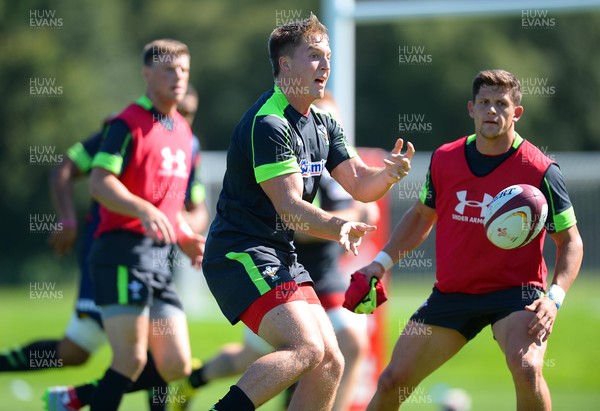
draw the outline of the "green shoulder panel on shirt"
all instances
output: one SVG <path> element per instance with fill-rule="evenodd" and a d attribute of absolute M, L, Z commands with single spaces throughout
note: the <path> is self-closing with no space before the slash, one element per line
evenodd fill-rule
<path fill-rule="evenodd" d="M 300 168 L 295 158 L 290 158 L 282 162 L 266 164 L 260 166 L 255 168 L 254 171 L 256 180 L 259 184 L 267 180 L 283 175 L 290 174 L 298 172 L 299 173 L 301 172 Z"/>
<path fill-rule="evenodd" d="M 79 142 L 72 146 L 67 150 L 67 157 L 72 160 L 79 170 L 81 172 L 85 174 L 91 169 L 93 159 L 85 149 L 83 145 Z"/>
<path fill-rule="evenodd" d="M 261 107 L 255 115 L 253 120 L 251 132 L 251 143 L 253 167 L 255 167 L 255 155 L 254 132 L 257 118 L 271 115 L 278 117 L 288 128 L 286 117 L 285 119 L 284 112 L 285 109 L 289 104 L 288 100 L 276 84 L 274 87 L 274 92 L 271 96 Z M 288 138 L 289 140 L 289 133 Z"/>
<path fill-rule="evenodd" d="M 279 117 L 285 120 L 284 113 L 285 108 L 290 104 L 287 99 L 283 93 L 276 84 L 274 87 L 274 92 L 261 107 L 254 117 L 270 115 L 274 115 Z"/>
<path fill-rule="evenodd" d="M 145 95 L 143 95 L 136 100 L 135 103 L 136 104 L 140 106 L 149 111 L 153 106 L 153 104 L 149 97 Z"/>
<path fill-rule="evenodd" d="M 567 229 L 573 226 L 577 223 L 573 207 L 571 207 L 558 214 L 554 215 L 555 232 L 559 232 Z"/>
<path fill-rule="evenodd" d="M 111 154 L 104 152 L 99 152 L 94 158 L 92 162 L 92 167 L 97 167 L 105 169 L 117 175 L 121 174 L 123 162 L 123 158 L 120 156 Z"/>
<path fill-rule="evenodd" d="M 524 140 L 519 134 L 515 132 L 515 138 L 512 145 L 512 148 L 517 148 L 522 144 Z"/>
<path fill-rule="evenodd" d="M 301 172 L 294 156 L 280 162 L 260 165 L 256 168 L 255 155 L 254 133 L 256 121 L 258 117 L 273 116 L 279 118 L 287 129 L 289 126 L 284 115 L 284 110 L 289 104 L 287 99 L 277 85 L 274 85 L 274 92 L 258 111 L 255 116 L 253 122 L 251 135 L 252 153 L 252 157 L 255 176 L 257 184 L 278 176 L 297 172 Z M 289 139 L 289 133 L 285 136 Z"/>

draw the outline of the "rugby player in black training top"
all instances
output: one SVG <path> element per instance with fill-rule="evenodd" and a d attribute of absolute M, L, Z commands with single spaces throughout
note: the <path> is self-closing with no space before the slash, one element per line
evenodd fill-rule
<path fill-rule="evenodd" d="M 414 149 L 409 142 L 405 156 L 400 153 L 404 142 L 399 138 L 381 167 L 367 167 L 348 143 L 340 126 L 331 116 L 311 105 L 314 101 L 323 97 L 330 70 L 330 48 L 326 28 L 312 14 L 310 18 L 276 28 L 269 38 L 269 49 L 275 83 L 274 88 L 266 93 L 244 114 L 233 133 L 227 157 L 227 168 L 215 218 L 209 231 L 203 263 L 203 271 L 211 290 L 224 314 L 232 324 L 241 321 L 276 349 L 251 365 L 240 379 L 212 409 L 217 410 L 253 410 L 299 380 L 297 388 L 289 406 L 290 410 L 327 410 L 331 408 L 343 369 L 343 361 L 332 326 L 313 289 L 311 277 L 297 261 L 292 239 L 295 231 L 339 242 L 346 250 L 357 254 L 362 237 L 376 227 L 335 217 L 312 205 L 321 173 L 325 169 L 358 201 L 369 202 L 377 200 L 408 173 Z"/>

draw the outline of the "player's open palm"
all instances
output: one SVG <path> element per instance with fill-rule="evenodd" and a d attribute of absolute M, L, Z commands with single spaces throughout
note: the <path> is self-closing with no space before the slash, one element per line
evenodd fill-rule
<path fill-rule="evenodd" d="M 375 226 L 360 222 L 347 222 L 343 224 L 340 231 L 339 244 L 343 246 L 347 251 L 351 251 L 356 257 L 358 254 L 358 247 L 360 246 L 362 238 L 366 233 L 371 232 L 378 228 Z"/>
<path fill-rule="evenodd" d="M 384 161 L 386 167 L 385 172 L 389 183 L 392 184 L 397 182 L 408 174 L 411 167 L 410 163 L 415 151 L 414 147 L 411 142 L 407 142 L 407 147 L 406 151 L 403 155 L 401 152 L 405 142 L 401 139 L 397 139 L 394 148 Z"/>

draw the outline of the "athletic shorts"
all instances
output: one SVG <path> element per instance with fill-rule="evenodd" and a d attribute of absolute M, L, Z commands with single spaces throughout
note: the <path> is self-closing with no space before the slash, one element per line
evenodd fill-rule
<path fill-rule="evenodd" d="M 85 316 L 83 317 L 73 313 L 65 333 L 66 337 L 82 348 L 90 354 L 94 353 L 103 345 L 107 342 L 107 337 L 102 327 L 94 318 Z"/>
<path fill-rule="evenodd" d="M 310 304 L 315 304 L 320 306 L 320 302 L 312 286 L 309 283 L 299 284 L 292 280 L 277 286 L 262 295 L 249 306 L 240 316 L 240 320 L 255 333 L 258 334 L 259 327 L 264 316 L 274 308 L 285 303 L 296 301 L 305 301 Z"/>
<path fill-rule="evenodd" d="M 506 289 L 483 294 L 447 293 L 443 293 L 434 287 L 432 293 L 427 300 L 412 316 L 411 320 L 424 324 L 439 326 L 456 330 L 462 334 L 468 340 L 472 340 L 486 325 L 491 325 L 514 312 L 525 310 L 525 306 L 530 304 L 543 295 L 543 290 L 530 286 L 525 286 Z"/>
<path fill-rule="evenodd" d="M 166 303 L 182 309 L 183 307 L 172 280 L 172 274 L 158 273 L 120 265 L 92 265 L 91 270 L 95 299 L 97 306 L 116 305 L 152 305 L 154 299 L 161 299 Z"/>
<path fill-rule="evenodd" d="M 279 296 L 289 293 L 294 286 L 289 286 L 290 280 L 298 284 L 305 283 L 313 284 L 310 275 L 297 260 L 296 254 L 283 252 L 264 246 L 248 247 L 240 252 L 229 251 L 226 255 L 204 259 L 202 264 L 203 272 L 210 290 L 226 318 L 233 324 L 237 323 L 240 319 L 240 315 L 257 299 L 271 290 L 279 291 Z"/>

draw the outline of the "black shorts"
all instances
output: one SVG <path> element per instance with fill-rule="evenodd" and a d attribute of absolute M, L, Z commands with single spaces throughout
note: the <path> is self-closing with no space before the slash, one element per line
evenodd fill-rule
<path fill-rule="evenodd" d="M 160 299 L 167 303 L 182 309 L 183 307 L 178 294 L 172 281 L 172 274 L 159 273 L 121 265 L 91 265 L 91 272 L 95 301 L 97 306 L 112 305 L 152 305 L 154 299 Z"/>
<path fill-rule="evenodd" d="M 456 330 L 465 336 L 466 340 L 472 340 L 486 325 L 491 325 L 514 312 L 525 310 L 525 306 L 530 304 L 542 296 L 543 290 L 530 286 L 523 286 L 481 294 L 451 293 L 443 293 L 434 287 L 432 293 L 427 300 L 412 316 L 411 320 L 425 324 L 439 326 Z"/>
<path fill-rule="evenodd" d="M 202 264 L 203 273 L 205 277 L 209 288 L 226 318 L 233 324 L 237 323 L 241 314 L 255 301 L 262 295 L 286 282 L 294 280 L 298 283 L 312 283 L 310 276 L 303 266 L 297 262 L 297 256 L 293 253 L 287 253 L 265 246 L 257 246 L 247 248 L 237 252 L 231 251 L 222 256 L 217 256 L 210 258 L 205 257 Z"/>

